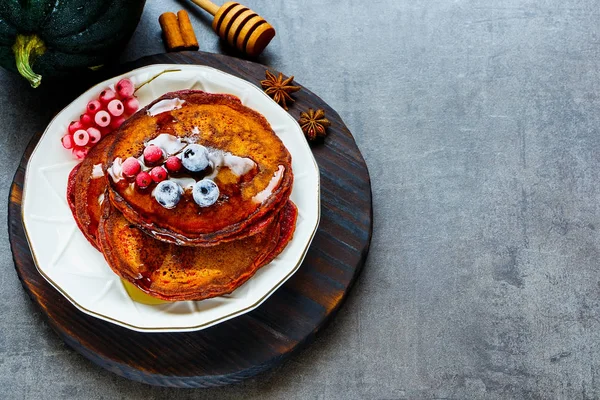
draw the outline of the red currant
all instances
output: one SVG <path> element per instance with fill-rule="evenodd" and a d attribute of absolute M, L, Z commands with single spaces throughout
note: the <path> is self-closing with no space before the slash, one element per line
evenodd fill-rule
<path fill-rule="evenodd" d="M 122 79 L 117 83 L 115 87 L 116 91 L 120 98 L 125 98 L 129 97 L 133 95 L 135 90 L 133 83 L 129 79 L 125 78 L 123 79 Z"/>
<path fill-rule="evenodd" d="M 136 97 L 129 97 L 123 101 L 123 104 L 125 108 L 125 112 L 128 114 L 133 114 L 138 110 L 139 106 L 139 102 Z"/>
<path fill-rule="evenodd" d="M 158 166 L 153 168 L 150 172 L 151 177 L 154 182 L 158 183 L 166 179 L 167 177 L 167 172 L 164 167 L 160 166 Z"/>
<path fill-rule="evenodd" d="M 133 157 L 128 157 L 122 164 L 122 171 L 124 175 L 131 177 L 137 175 L 141 170 L 141 166 L 139 160 Z"/>
<path fill-rule="evenodd" d="M 89 142 L 90 138 L 88 132 L 82 129 L 81 129 L 77 131 L 76 131 L 73 136 L 74 144 L 77 146 L 82 147 L 86 146 Z"/>
<path fill-rule="evenodd" d="M 105 127 L 109 126 L 111 121 L 111 117 L 109 113 L 106 111 L 102 110 L 98 112 L 95 115 L 94 119 L 97 125 L 101 127 Z"/>
<path fill-rule="evenodd" d="M 143 156 L 144 154 L 144 161 L 148 164 L 155 164 L 159 162 L 160 162 L 163 157 L 163 152 L 161 148 L 155 145 L 150 145 L 144 149 Z"/>
<path fill-rule="evenodd" d="M 90 143 L 94 144 L 100 141 L 101 137 L 102 137 L 101 133 L 97 128 L 91 127 L 86 130 L 90 138 Z"/>
<path fill-rule="evenodd" d="M 168 171 L 172 173 L 175 173 L 181 170 L 182 166 L 182 162 L 181 161 L 178 157 L 174 156 L 170 156 L 166 161 L 165 165 Z"/>
<path fill-rule="evenodd" d="M 64 148 L 67 149 L 72 149 L 74 145 L 74 143 L 73 136 L 70 134 L 66 134 L 61 138 L 61 142 Z"/>
<path fill-rule="evenodd" d="M 142 171 L 136 177 L 136 182 L 137 186 L 141 189 L 144 189 L 148 187 L 152 182 L 152 178 L 150 174 L 148 172 Z"/>
<path fill-rule="evenodd" d="M 87 105 L 87 112 L 91 115 L 95 115 L 98 111 L 102 110 L 102 104 L 97 100 L 91 100 Z"/>
<path fill-rule="evenodd" d="M 107 104 L 111 101 L 116 98 L 116 94 L 113 90 L 109 89 L 105 89 L 100 93 L 99 97 L 99 101 L 103 104 Z"/>

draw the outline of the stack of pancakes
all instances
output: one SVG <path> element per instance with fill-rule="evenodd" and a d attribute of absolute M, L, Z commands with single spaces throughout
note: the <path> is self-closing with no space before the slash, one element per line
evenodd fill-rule
<path fill-rule="evenodd" d="M 71 172 L 67 192 L 68 201 L 78 226 L 92 245 L 102 252 L 113 271 L 150 295 L 165 300 L 200 300 L 230 293 L 250 278 L 258 269 L 271 261 L 282 251 L 293 236 L 297 213 L 295 205 L 289 200 L 293 179 L 290 154 L 262 115 L 246 107 L 234 96 L 188 90 L 165 94 L 127 120 L 119 130 L 103 138 Z M 115 164 L 130 157 L 142 159 L 143 152 L 149 141 L 166 134 L 183 142 L 199 144 L 220 153 L 252 160 L 254 167 L 250 173 L 236 174 L 226 164 L 219 168 L 212 165 L 198 176 L 172 177 L 175 182 L 208 177 L 219 186 L 220 194 L 215 204 L 203 208 L 194 202 L 190 188 L 185 186 L 182 197 L 174 208 L 165 208 L 152 196 L 152 189 L 139 189 L 131 178 L 115 177 Z M 177 107 L 166 108 L 160 105 L 169 104 L 176 100 Z"/>

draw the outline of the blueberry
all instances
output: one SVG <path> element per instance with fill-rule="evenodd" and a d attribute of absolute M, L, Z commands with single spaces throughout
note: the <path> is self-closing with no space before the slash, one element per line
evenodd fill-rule
<path fill-rule="evenodd" d="M 183 193 L 183 190 L 180 185 L 170 180 L 166 180 L 159 183 L 153 191 L 153 194 L 157 202 L 162 206 L 168 209 L 174 208 L 180 200 Z"/>
<path fill-rule="evenodd" d="M 215 182 L 211 180 L 207 179 L 203 179 L 195 184 L 192 191 L 194 201 L 201 207 L 207 207 L 215 203 L 219 197 L 220 193 L 219 189 Z"/>
<path fill-rule="evenodd" d="M 203 170 L 208 167 L 209 163 L 208 154 L 207 149 L 203 146 L 196 144 L 189 144 L 183 151 L 181 160 L 184 167 L 188 170 L 192 172 L 198 172 Z"/>

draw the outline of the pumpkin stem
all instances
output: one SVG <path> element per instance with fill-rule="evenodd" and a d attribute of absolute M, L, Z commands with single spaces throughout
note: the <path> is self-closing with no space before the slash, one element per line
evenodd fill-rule
<path fill-rule="evenodd" d="M 32 70 L 31 65 L 35 60 L 35 58 L 43 54 L 47 48 L 44 43 L 36 34 L 26 35 L 18 34 L 12 49 L 15 55 L 16 65 L 19 72 L 22 76 L 28 80 L 33 88 L 37 88 L 41 82 L 42 76 L 36 73 Z"/>

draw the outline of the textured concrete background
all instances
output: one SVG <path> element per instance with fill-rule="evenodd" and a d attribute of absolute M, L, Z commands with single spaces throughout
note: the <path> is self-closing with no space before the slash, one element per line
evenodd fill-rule
<path fill-rule="evenodd" d="M 0 231 L 0 397 L 19 399 L 235 399 L 239 398 L 332 399 L 479 399 L 600 399 L 600 272 L 598 268 L 600 216 L 599 202 L 600 144 L 599 1 L 584 0 L 428 0 L 274 1 L 244 0 L 276 26 L 278 35 L 261 61 L 295 77 L 337 109 L 354 134 L 370 168 L 373 185 L 375 228 L 369 260 L 360 280 L 337 318 L 309 347 L 277 369 L 239 385 L 208 390 L 179 390 L 148 387 L 105 372 L 65 346 L 45 323 L 21 288 L 12 264 L 6 230 Z M 31 134 L 44 128 L 50 116 L 42 100 L 12 75 L 0 70 L 0 153 L 1 198 L 6 200 L 12 175 Z M 180 9 L 183 2 L 150 0 L 124 60 L 163 51 L 156 19 L 161 12 Z M 203 50 L 223 52 L 201 13 L 192 16 Z M 0 203 L 3 220 L 6 214 L 6 201 Z"/>

